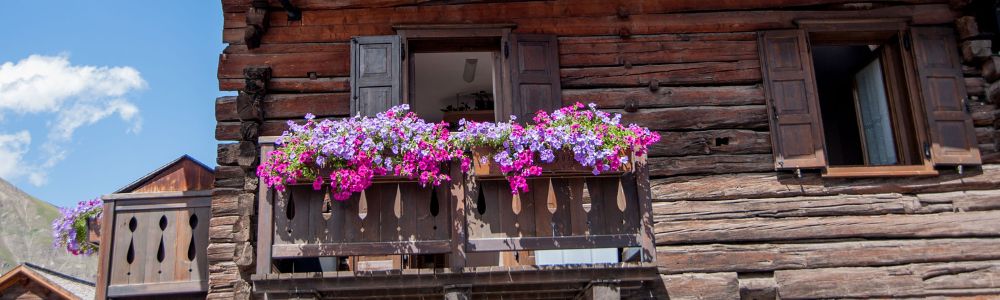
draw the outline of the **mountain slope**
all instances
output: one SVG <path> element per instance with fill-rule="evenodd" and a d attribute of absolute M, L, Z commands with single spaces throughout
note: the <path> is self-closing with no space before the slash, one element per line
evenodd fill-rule
<path fill-rule="evenodd" d="M 55 206 L 30 196 L 6 181 L 0 178 L 0 272 L 5 272 L 23 262 L 29 262 L 92 281 L 96 279 L 97 268 L 96 266 L 97 256 L 73 256 L 60 249 L 52 248 L 51 222 L 60 214 Z"/>

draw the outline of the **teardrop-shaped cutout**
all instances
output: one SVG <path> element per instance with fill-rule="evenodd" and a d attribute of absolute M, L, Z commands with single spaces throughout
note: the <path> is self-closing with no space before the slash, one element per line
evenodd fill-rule
<path fill-rule="evenodd" d="M 476 205 L 477 211 L 480 215 L 482 215 L 486 213 L 486 201 L 484 193 L 484 189 L 481 185 L 479 188 Z"/>
<path fill-rule="evenodd" d="M 197 228 L 198 224 L 198 218 L 196 214 L 192 214 L 189 219 L 189 224 L 191 229 L 193 229 Z"/>
<path fill-rule="evenodd" d="M 134 233 L 137 227 L 137 221 L 135 217 L 133 215 L 129 221 L 128 225 L 130 232 L 132 232 Z"/>
<path fill-rule="evenodd" d="M 192 261 L 195 259 L 197 252 L 196 254 L 197 249 L 195 240 L 193 236 L 192 236 L 189 243 L 187 254 L 188 261 Z"/>
<path fill-rule="evenodd" d="M 439 202 L 436 190 L 432 189 L 431 192 L 431 197 L 429 205 L 429 209 L 432 216 L 436 217 L 439 213 Z"/>
<path fill-rule="evenodd" d="M 165 250 L 163 237 L 161 235 L 161 240 L 160 240 L 156 256 L 157 261 L 161 263 L 162 263 L 165 257 Z"/>
<path fill-rule="evenodd" d="M 294 219 L 295 215 L 295 202 L 293 197 L 293 193 L 288 192 L 288 199 L 286 207 L 286 217 L 289 221 L 290 220 Z"/>
<path fill-rule="evenodd" d="M 366 192 L 362 192 L 358 203 L 358 215 L 360 219 L 364 220 L 366 217 L 368 213 L 368 205 L 367 200 L 368 202 L 368 197 Z"/>
<path fill-rule="evenodd" d="M 588 213 L 591 211 L 592 207 L 592 200 L 593 198 L 590 191 L 589 185 L 587 181 L 584 181 L 581 196 L 582 194 L 582 207 L 584 211 Z"/>
<path fill-rule="evenodd" d="M 165 230 L 168 224 L 168 221 L 165 215 L 162 215 L 159 221 L 159 226 L 161 230 L 161 231 Z"/>
<path fill-rule="evenodd" d="M 132 240 L 130 240 L 129 245 L 126 256 L 126 262 L 131 265 L 134 261 L 134 255 L 135 257 L 134 248 L 134 244 Z"/>

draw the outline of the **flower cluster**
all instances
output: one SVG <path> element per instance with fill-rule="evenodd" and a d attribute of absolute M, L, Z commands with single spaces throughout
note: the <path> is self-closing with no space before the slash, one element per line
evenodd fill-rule
<path fill-rule="evenodd" d="M 98 245 L 88 242 L 88 229 L 87 224 L 88 220 L 99 220 L 102 213 L 101 199 L 97 198 L 91 200 L 80 201 L 75 208 L 60 208 L 61 216 L 53 221 L 52 225 L 54 241 L 52 245 L 56 248 L 64 248 L 70 253 L 74 255 L 90 255 L 98 251 Z"/>
<path fill-rule="evenodd" d="M 453 142 L 459 147 L 467 148 L 486 147 L 494 150 L 493 158 L 507 178 L 514 193 L 528 191 L 527 177 L 541 175 L 542 168 L 536 163 L 536 159 L 544 163 L 553 163 L 557 151 L 570 151 L 577 162 L 581 165 L 590 168 L 595 175 L 606 172 L 619 170 L 628 165 L 630 154 L 643 155 L 649 146 L 659 141 L 660 136 L 646 128 L 633 124 L 626 126 L 620 123 L 621 115 L 599 111 L 593 103 L 585 107 L 581 102 L 549 113 L 542 111 L 537 112 L 533 119 L 533 124 L 523 126 L 514 122 L 514 117 L 510 122 L 498 123 L 461 122 L 462 131 L 453 135 Z"/>
<path fill-rule="evenodd" d="M 370 186 L 375 176 L 398 176 L 416 180 L 425 186 L 429 184 L 436 185 L 451 179 L 442 170 L 443 163 L 464 157 L 461 151 L 449 144 L 450 134 L 445 123 L 434 124 L 423 121 L 404 104 L 372 117 L 357 116 L 336 121 L 330 120 L 317 121 L 312 114 L 306 115 L 306 122 L 301 125 L 288 121 L 289 128 L 276 142 L 278 148 L 270 153 L 258 168 L 257 174 L 264 183 L 281 191 L 286 184 L 294 184 L 299 178 L 311 181 L 314 189 L 320 190 L 325 183 L 331 184 L 334 199 L 342 201 Z M 327 170 L 330 174 L 324 179 Z"/>

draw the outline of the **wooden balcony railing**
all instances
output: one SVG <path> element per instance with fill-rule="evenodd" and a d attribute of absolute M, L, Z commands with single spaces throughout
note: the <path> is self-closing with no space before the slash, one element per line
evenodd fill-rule
<path fill-rule="evenodd" d="M 467 267 L 484 267 L 482 260 L 472 261 L 469 257 L 487 253 L 516 253 L 545 250 L 608 248 L 640 249 L 638 262 L 652 262 L 653 256 L 651 205 L 644 158 L 639 157 L 631 172 L 596 176 L 578 173 L 566 174 L 550 173 L 529 180 L 530 192 L 512 195 L 508 183 L 501 177 L 483 177 L 467 176 L 451 165 L 452 182 L 438 187 L 422 187 L 415 182 L 389 180 L 377 182 L 370 188 L 346 201 L 330 200 L 327 191 L 314 191 L 310 185 L 294 185 L 282 192 L 260 186 L 257 274 L 294 272 L 277 267 L 279 261 L 323 257 L 400 256 L 404 258 L 415 255 L 437 254 L 446 258 L 447 263 L 438 266 L 458 270 Z M 269 140 L 261 139 L 262 157 L 274 149 Z M 350 268 L 322 269 L 328 271 L 357 271 L 352 264 Z M 501 259 L 492 264 L 511 266 Z M 396 262 L 393 268 L 409 268 Z M 531 259 L 517 264 L 533 264 Z"/>
<path fill-rule="evenodd" d="M 101 261 L 102 285 L 106 284 L 106 296 L 110 298 L 136 296 L 192 294 L 207 291 L 207 253 L 211 190 L 201 191 L 111 194 L 104 197 L 104 210 L 101 239 Z"/>

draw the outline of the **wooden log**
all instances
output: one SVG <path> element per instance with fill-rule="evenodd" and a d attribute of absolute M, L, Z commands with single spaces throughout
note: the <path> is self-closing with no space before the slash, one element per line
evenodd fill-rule
<path fill-rule="evenodd" d="M 754 60 L 758 59 L 755 40 L 724 41 L 726 40 L 700 41 L 696 35 L 687 36 L 687 40 L 678 40 L 677 35 L 657 35 L 649 36 L 631 37 L 626 39 L 601 37 L 593 38 L 577 38 L 560 40 L 559 51 L 561 67 L 630 66 L 652 64 L 657 64 Z"/>
<path fill-rule="evenodd" d="M 977 140 L 979 144 L 992 144 L 996 145 L 997 141 L 996 137 L 999 132 L 991 126 L 989 127 L 975 127 L 976 134 Z"/>
<path fill-rule="evenodd" d="M 265 44 L 251 50 L 247 49 L 246 45 L 238 44 L 229 45 L 222 51 L 223 55 L 227 56 L 235 54 L 258 54 L 257 56 L 249 56 L 256 58 L 266 57 L 259 54 L 278 54 L 301 53 L 314 53 L 337 52 L 349 52 L 349 43 L 302 43 L 300 44 Z"/>
<path fill-rule="evenodd" d="M 310 77 L 310 73 L 318 77 L 330 77 L 349 76 L 350 68 L 350 58 L 349 49 L 345 46 L 338 51 L 302 53 L 258 54 L 220 54 L 218 73 L 218 78 L 243 78 L 243 68 L 249 65 L 266 65 L 271 67 L 272 71 L 271 77 Z"/>
<path fill-rule="evenodd" d="M 984 211 L 980 212 L 948 213 L 921 215 L 891 215 L 768 219 L 759 218 L 724 220 L 711 220 L 656 223 L 655 228 L 657 245 L 712 243 L 820 239 L 851 238 L 908 238 L 961 237 L 993 237 L 1000 236 L 1000 211 Z"/>
<path fill-rule="evenodd" d="M 986 190 L 982 191 L 962 191 L 943 193 L 919 194 L 916 196 L 921 203 L 934 204 L 941 203 L 949 205 L 955 211 L 980 211 L 1000 209 L 1000 191 L 994 190 Z"/>
<path fill-rule="evenodd" d="M 691 174 L 714 174 L 740 172 L 760 172 L 772 170 L 774 169 L 772 154 L 750 154 L 746 155 L 716 155 L 673 157 L 657 157 L 649 158 L 650 176 L 669 176 Z M 723 169 L 718 166 L 725 166 Z"/>
<path fill-rule="evenodd" d="M 982 64 L 982 76 L 986 81 L 991 83 L 997 81 L 1000 77 L 1000 56 L 992 56 Z"/>
<path fill-rule="evenodd" d="M 976 66 L 972 66 L 963 64 L 962 67 L 962 71 L 964 76 L 967 77 L 979 77 L 983 76 L 981 68 L 980 68 Z"/>
<path fill-rule="evenodd" d="M 1000 261 L 987 261 L 917 264 L 877 268 L 860 267 L 856 268 L 836 268 L 801 270 L 782 270 L 774 273 L 782 299 L 853 298 L 888 298 L 911 297 L 995 295 L 1000 293 Z"/>
<path fill-rule="evenodd" d="M 798 7 L 821 6 L 853 2 L 844 0 L 789 0 L 767 1 L 743 1 L 735 2 L 720 0 L 699 1 L 695 0 L 683 0 L 664 2 L 641 3 L 643 4 L 626 2 L 621 6 L 616 2 L 611 5 L 606 1 L 592 0 L 570 1 L 548 1 L 552 4 L 548 9 L 573 13 L 589 12 L 603 14 L 616 14 L 619 7 L 630 14 L 641 13 L 670 13 L 694 11 L 741 10 Z M 459 10 L 465 10 L 472 6 L 481 6 L 487 9 L 494 9 L 498 6 L 488 4 L 496 2 L 509 3 L 518 1 L 475 0 L 449 1 L 425 0 L 354 0 L 329 1 L 319 0 L 304 0 L 295 2 L 296 7 L 306 11 L 340 10 L 347 9 L 402 9 L 414 10 L 418 5 L 422 9 L 429 9 L 444 5 L 455 7 Z M 222 5 L 225 15 L 244 13 L 250 6 L 250 2 L 245 0 L 222 0 Z M 931 3 L 939 3 L 943 1 L 931 0 L 904 0 L 895 2 L 912 4 Z M 284 9 L 278 0 L 271 0 L 268 5 L 274 9 Z M 532 3 L 525 3 L 523 8 L 528 10 L 537 9 L 546 9 L 546 6 L 526 6 Z M 275 21 L 286 22 L 282 17 L 276 17 Z M 574 6 L 566 4 L 578 4 Z"/>
<path fill-rule="evenodd" d="M 648 86 L 654 80 L 665 86 L 700 84 L 752 84 L 761 82 L 760 63 L 756 60 L 741 60 L 733 62 L 713 62 L 634 66 L 630 68 L 623 67 L 565 68 L 560 70 L 561 81 L 563 88 L 623 87 L 631 87 Z"/>
<path fill-rule="evenodd" d="M 635 123 L 656 130 L 691 130 L 714 129 L 728 129 L 732 128 L 745 129 L 762 129 L 767 128 L 768 122 L 765 106 L 761 105 L 714 107 L 710 106 L 654 109 L 646 109 L 631 113 L 622 113 L 622 123 Z"/>
<path fill-rule="evenodd" d="M 987 87 L 985 92 L 987 101 L 994 104 L 1000 104 L 1000 79 L 999 81 L 994 82 Z"/>
<path fill-rule="evenodd" d="M 669 298 L 670 299 L 739 299 L 739 285 L 736 273 L 730 272 L 728 273 L 697 273 L 670 275 L 660 275 Z"/>
<path fill-rule="evenodd" d="M 636 88 L 575 89 L 562 89 L 563 103 L 568 105 L 574 102 L 593 103 L 604 109 L 643 108 L 657 108 L 698 106 L 764 105 L 765 101 L 763 89 L 760 85 L 750 85 L 748 86 L 679 87 L 662 87 L 655 91 L 651 91 L 648 87 Z"/>
<path fill-rule="evenodd" d="M 805 173 L 801 179 L 792 174 L 771 172 L 755 174 L 730 174 L 699 176 L 680 176 L 651 180 L 651 191 L 655 200 L 661 201 L 678 200 L 714 200 L 752 198 L 763 198 L 849 194 L 901 193 L 905 194 L 979 190 L 990 190 L 1000 188 L 1000 165 L 982 165 L 981 170 L 966 169 L 963 175 L 950 170 L 941 170 L 941 175 L 933 177 L 826 179 L 820 178 L 818 174 Z"/>
<path fill-rule="evenodd" d="M 660 272 L 666 274 L 697 272 L 767 272 L 779 270 L 849 267 L 864 267 L 885 266 L 915 263 L 1000 259 L 1000 252 L 993 250 L 1000 246 L 1000 239 L 991 239 L 966 238 L 961 239 L 892 240 L 876 241 L 857 241 L 800 243 L 757 244 L 720 244 L 681 246 L 657 246 L 657 260 Z"/>
<path fill-rule="evenodd" d="M 350 92 L 349 79 L 346 77 L 325 77 L 316 79 L 306 78 L 273 78 L 268 81 L 268 91 L 273 92 L 308 93 L 321 93 Z M 245 82 L 241 79 L 219 79 L 220 90 L 229 91 L 241 90 L 245 88 Z"/>
<path fill-rule="evenodd" d="M 303 12 L 303 21 L 280 27 L 276 21 L 262 40 L 262 44 L 285 43 L 347 42 L 352 36 L 393 34 L 392 24 L 447 23 L 502 23 L 513 22 L 517 24 L 517 32 L 555 34 L 561 36 L 578 36 L 619 35 L 623 30 L 633 35 L 683 33 L 749 32 L 761 30 L 795 28 L 795 20 L 805 19 L 890 18 L 910 18 L 913 25 L 935 25 L 952 23 L 957 15 L 942 4 L 892 6 L 865 10 L 817 10 L 795 11 L 791 10 L 722 12 L 718 11 L 663 15 L 658 13 L 642 14 L 636 13 L 623 20 L 616 15 L 616 8 L 605 10 L 601 16 L 574 16 L 548 3 L 542 3 L 544 8 L 532 11 L 509 8 L 504 5 L 492 8 L 485 6 L 470 9 L 459 6 L 449 6 L 435 12 L 435 8 L 407 9 L 386 11 L 370 10 L 361 15 L 352 10 Z M 242 28 L 231 28 L 223 30 L 223 41 L 232 44 L 240 44 L 243 36 Z M 339 14 L 326 17 L 311 16 L 318 13 Z M 565 4 L 577 7 L 584 7 L 578 4 Z"/>
<path fill-rule="evenodd" d="M 977 23 L 974 16 L 964 16 L 956 19 L 955 24 L 960 39 L 965 40 L 975 38 L 979 36 L 980 34 Z"/>
<path fill-rule="evenodd" d="M 972 63 L 984 61 L 992 55 L 991 44 L 991 40 L 970 40 L 962 42 L 961 47 L 963 60 L 967 63 Z"/>
<path fill-rule="evenodd" d="M 975 126 L 992 126 L 996 118 L 997 110 L 996 105 L 990 104 L 982 105 L 978 105 L 974 104 L 970 105 L 971 111 L 971 116 Z"/>
<path fill-rule="evenodd" d="M 649 157 L 724 154 L 763 154 L 772 153 L 769 132 L 733 129 L 718 130 L 671 132 L 659 132 L 661 136 L 661 142 L 650 146 Z"/>
<path fill-rule="evenodd" d="M 269 94 L 265 96 L 262 107 L 265 119 L 301 119 L 309 112 L 319 117 L 343 117 L 348 115 L 350 94 L 344 93 L 323 93 L 321 94 Z M 216 121 L 231 121 L 240 120 L 236 112 L 235 97 L 219 97 L 216 102 Z"/>
<path fill-rule="evenodd" d="M 987 84 L 983 78 L 979 77 L 965 77 L 965 83 L 967 88 L 967 92 L 969 95 L 980 96 L 984 96 Z"/>
<path fill-rule="evenodd" d="M 683 201 L 657 202 L 653 204 L 654 218 L 657 222 L 669 222 L 701 220 L 763 218 L 811 217 L 828 216 L 862 215 L 904 214 L 917 212 L 921 205 L 920 200 L 916 196 L 892 193 L 888 194 L 820 196 L 809 196 L 778 198 L 742 199 L 711 201 Z M 1000 198 L 1000 192 L 990 193 Z"/>

